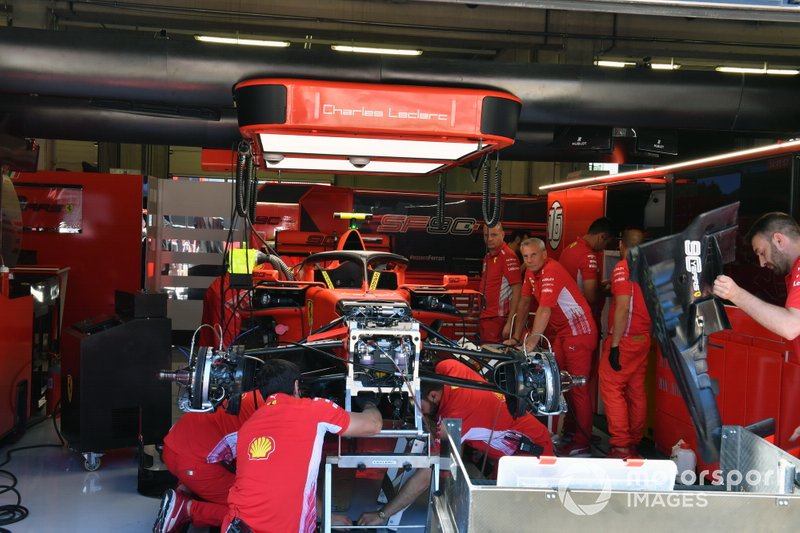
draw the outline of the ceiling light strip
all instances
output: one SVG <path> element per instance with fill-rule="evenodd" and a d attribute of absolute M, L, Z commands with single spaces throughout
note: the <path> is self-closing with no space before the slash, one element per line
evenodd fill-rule
<path fill-rule="evenodd" d="M 762 67 L 743 67 L 719 66 L 714 69 L 718 72 L 729 73 L 752 74 L 781 75 L 796 75 L 800 74 L 800 70 L 794 69 L 781 69 Z"/>
<path fill-rule="evenodd" d="M 194 37 L 196 41 L 220 44 L 227 44 L 253 46 L 272 47 L 286 47 L 290 46 L 290 42 L 282 41 L 267 40 L 233 37 L 235 38 L 203 35 L 195 35 Z"/>
<path fill-rule="evenodd" d="M 335 44 L 331 46 L 332 50 L 340 52 L 358 53 L 377 54 L 391 55 L 412 56 L 419 56 L 422 54 L 422 50 L 414 49 L 405 49 L 385 48 L 362 46 Z"/>
<path fill-rule="evenodd" d="M 732 163 L 739 160 L 756 156 L 766 157 L 800 149 L 800 140 L 794 140 L 786 142 L 739 151 L 678 163 L 657 167 L 645 170 L 639 170 L 604 176 L 585 178 L 540 186 L 539 189 L 544 191 L 556 189 L 563 189 L 573 187 L 599 185 L 605 183 L 614 183 L 630 179 L 634 180 L 661 175 L 677 171 L 685 171 L 697 166 L 718 162 Z"/>

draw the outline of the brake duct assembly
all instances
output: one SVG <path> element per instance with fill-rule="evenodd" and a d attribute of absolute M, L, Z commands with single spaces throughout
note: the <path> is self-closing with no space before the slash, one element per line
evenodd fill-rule
<path fill-rule="evenodd" d="M 239 147 L 241 153 L 253 158 L 255 166 L 269 171 L 414 176 L 432 176 L 477 159 L 483 168 L 484 216 L 491 227 L 499 221 L 500 175 L 495 158 L 494 186 L 495 204 L 493 213 L 489 214 L 490 154 L 513 144 L 521 106 L 519 98 L 505 92 L 473 89 L 353 83 L 291 79 L 257 79 L 240 82 L 233 89 L 240 131 L 247 144 Z"/>

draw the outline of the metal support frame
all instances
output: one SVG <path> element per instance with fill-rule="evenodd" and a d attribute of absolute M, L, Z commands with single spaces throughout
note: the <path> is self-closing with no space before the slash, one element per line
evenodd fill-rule
<path fill-rule="evenodd" d="M 339 437 L 338 450 L 337 456 L 328 456 L 325 466 L 322 531 L 326 533 L 331 533 L 332 497 L 332 470 L 334 465 L 340 468 L 355 468 L 360 470 L 367 468 L 393 468 L 400 469 L 433 468 L 433 474 L 431 480 L 431 491 L 436 492 L 438 485 L 440 466 L 439 457 L 430 455 L 431 433 L 420 433 L 415 429 L 410 430 L 383 430 L 374 436 L 365 438 L 426 438 L 428 442 L 426 454 L 389 453 L 381 454 L 342 454 L 342 437 Z M 403 529 L 424 527 L 428 524 L 414 524 L 410 525 L 396 525 L 391 528 Z M 347 526 L 349 530 L 374 529 L 374 526 Z"/>

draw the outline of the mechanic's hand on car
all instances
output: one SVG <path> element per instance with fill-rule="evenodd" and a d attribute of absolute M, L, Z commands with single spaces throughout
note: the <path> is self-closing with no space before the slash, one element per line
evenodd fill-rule
<path fill-rule="evenodd" d="M 505 340 L 501 343 L 505 346 L 514 347 L 519 345 L 519 341 L 516 337 L 511 337 Z"/>
<path fill-rule="evenodd" d="M 365 392 L 360 392 L 357 396 L 353 398 L 353 403 L 362 412 L 369 407 L 373 407 L 377 408 L 379 401 L 379 396 L 375 392 L 369 391 L 363 391 Z"/>
<path fill-rule="evenodd" d="M 610 365 L 613 370 L 618 371 L 622 370 L 622 367 L 619 361 L 620 354 L 619 352 L 619 348 L 617 345 L 616 347 L 612 346 L 610 349 L 609 357 L 609 361 Z"/>
<path fill-rule="evenodd" d="M 513 321 L 509 320 L 504 325 L 501 335 L 502 338 L 509 338 L 512 332 L 512 322 Z"/>
<path fill-rule="evenodd" d="M 798 426 L 794 431 L 789 439 L 790 441 L 794 441 L 800 438 L 800 426 Z"/>
<path fill-rule="evenodd" d="M 732 278 L 724 275 L 718 275 L 714 281 L 712 289 L 713 294 L 718 297 L 736 303 L 736 299 L 741 289 Z"/>
<path fill-rule="evenodd" d="M 331 526 L 350 526 L 354 524 L 347 515 L 340 513 L 331 513 Z M 337 527 L 336 531 L 349 531 L 349 528 Z"/>
<path fill-rule="evenodd" d="M 363 526 L 375 526 L 384 525 L 388 522 L 388 517 L 382 519 L 379 515 L 379 512 L 366 512 L 361 515 L 356 525 Z"/>
<path fill-rule="evenodd" d="M 539 345 L 542 338 L 541 335 L 529 335 L 525 342 L 525 346 L 526 352 L 532 352 L 536 351 Z"/>

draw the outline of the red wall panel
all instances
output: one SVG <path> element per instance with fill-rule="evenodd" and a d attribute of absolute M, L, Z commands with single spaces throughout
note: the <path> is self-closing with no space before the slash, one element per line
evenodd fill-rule
<path fill-rule="evenodd" d="M 576 240 L 579 236 L 583 236 L 591 223 L 595 220 L 605 215 L 605 190 L 575 189 L 548 193 L 548 226 L 546 240 L 548 254 L 552 254 L 552 257 L 557 258 L 565 247 Z"/>
<path fill-rule="evenodd" d="M 800 394 L 800 364 L 789 362 L 783 365 L 781 381 L 780 416 L 777 422 L 776 433 L 776 444 L 785 449 L 790 449 L 800 446 L 800 441 L 789 442 L 789 438 L 796 427 L 800 426 L 800 409 L 798 409 L 798 394 Z"/>
<path fill-rule="evenodd" d="M 784 364 L 782 354 L 772 351 L 768 351 L 761 348 L 750 347 L 747 371 L 747 386 L 748 392 L 745 411 L 745 425 L 755 423 L 770 417 L 778 418 L 780 414 L 781 380 L 782 368 Z"/>
<path fill-rule="evenodd" d="M 724 390 L 724 403 L 719 403 L 723 424 L 736 425 L 744 425 L 746 418 L 746 405 L 748 382 L 748 357 L 750 346 L 736 342 L 730 341 L 725 343 L 725 373 L 721 385 Z"/>
<path fill-rule="evenodd" d="M 142 176 L 90 173 L 54 172 L 19 174 L 15 182 L 63 185 L 78 185 L 82 187 L 82 232 L 75 233 L 23 232 L 22 248 L 36 251 L 38 265 L 70 267 L 66 295 L 63 322 L 64 326 L 102 314 L 114 313 L 114 290 L 135 291 L 141 288 L 142 212 Z"/>

